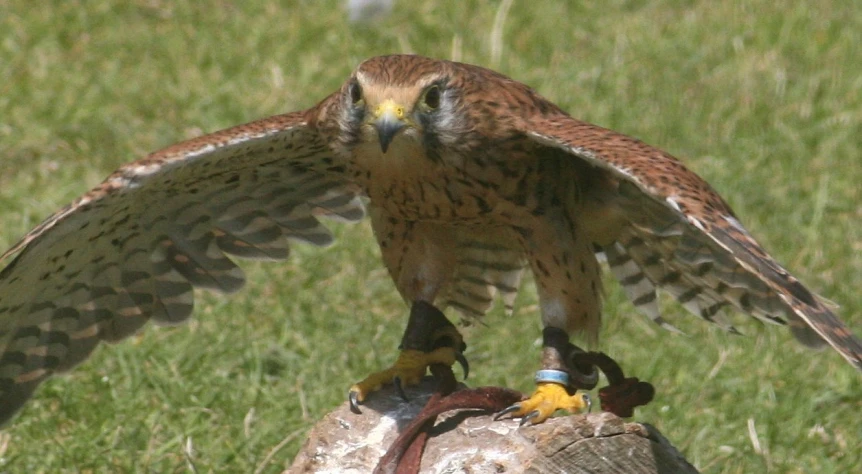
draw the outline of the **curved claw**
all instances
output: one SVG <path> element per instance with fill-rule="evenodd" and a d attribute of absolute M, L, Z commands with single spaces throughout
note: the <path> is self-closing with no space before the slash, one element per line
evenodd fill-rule
<path fill-rule="evenodd" d="M 406 394 L 404 390 L 402 381 L 401 377 L 396 375 L 392 381 L 400 397 L 406 402 L 410 401 Z"/>
<path fill-rule="evenodd" d="M 587 413 L 591 413 L 592 403 L 591 398 L 588 393 L 584 393 L 583 395 L 582 393 L 582 398 L 586 406 L 586 409 Z"/>
<path fill-rule="evenodd" d="M 537 410 L 535 410 L 530 412 L 523 417 L 519 423 L 519 427 L 523 426 L 532 420 L 539 417 L 541 413 Z"/>
<path fill-rule="evenodd" d="M 496 421 L 506 415 L 520 410 L 521 408 L 520 404 L 516 403 L 506 408 L 499 412 L 494 415 L 493 420 Z"/>
<path fill-rule="evenodd" d="M 351 390 L 348 397 L 350 410 L 355 414 L 363 414 L 359 408 L 359 394 L 356 390 Z"/>
<path fill-rule="evenodd" d="M 459 351 L 455 353 L 455 357 L 456 361 L 460 364 L 462 368 L 464 373 L 463 380 L 467 380 L 469 373 L 469 364 L 462 352 Z"/>

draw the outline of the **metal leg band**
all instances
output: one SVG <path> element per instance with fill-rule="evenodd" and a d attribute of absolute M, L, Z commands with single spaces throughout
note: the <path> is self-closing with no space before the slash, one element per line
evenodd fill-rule
<path fill-rule="evenodd" d="M 553 382 L 567 387 L 569 383 L 569 376 L 567 372 L 560 370 L 544 369 L 536 372 L 535 379 L 535 383 L 546 382 Z"/>

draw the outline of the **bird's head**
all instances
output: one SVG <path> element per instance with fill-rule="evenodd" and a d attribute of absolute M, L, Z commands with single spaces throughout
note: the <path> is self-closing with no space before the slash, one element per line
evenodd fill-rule
<path fill-rule="evenodd" d="M 343 112 L 339 121 L 343 137 L 349 137 L 345 144 L 349 147 L 373 147 L 382 154 L 395 153 L 418 149 L 431 158 L 438 157 L 441 149 L 455 142 L 463 133 L 466 118 L 461 111 L 461 94 L 452 82 L 449 67 L 450 63 L 423 58 L 417 62 L 415 56 L 386 56 L 372 59 L 361 64 L 341 89 L 341 104 Z M 404 58 L 414 58 L 409 62 Z"/>

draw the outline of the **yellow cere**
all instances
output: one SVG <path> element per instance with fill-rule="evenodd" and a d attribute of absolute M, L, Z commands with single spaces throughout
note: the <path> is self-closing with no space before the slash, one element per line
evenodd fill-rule
<path fill-rule="evenodd" d="M 404 119 L 405 112 L 404 107 L 398 104 L 391 99 L 387 99 L 376 108 L 375 113 L 375 117 L 380 117 L 387 114 L 393 114 L 398 120 Z"/>

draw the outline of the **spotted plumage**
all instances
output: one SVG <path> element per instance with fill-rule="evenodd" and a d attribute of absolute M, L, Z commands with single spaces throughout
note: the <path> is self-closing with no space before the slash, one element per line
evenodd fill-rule
<path fill-rule="evenodd" d="M 415 56 L 398 55 L 373 58 L 361 64 L 340 89 L 309 110 L 268 118 L 178 144 L 120 168 L 104 182 L 40 224 L 0 258 L 10 260 L 0 275 L 0 422 L 9 419 L 45 378 L 81 363 L 101 340 L 116 341 L 131 335 L 149 320 L 176 324 L 191 316 L 194 287 L 232 293 L 243 285 L 243 274 L 230 258 L 285 259 L 292 240 L 327 246 L 332 238 L 320 218 L 358 221 L 368 212 L 387 268 L 405 300 L 453 307 L 471 319 L 483 316 L 499 296 L 510 312 L 525 269 L 535 274 L 544 326 L 596 338 L 600 322 L 602 284 L 595 250 L 604 252 L 611 270 L 637 308 L 661 325 L 672 328 L 660 315 L 655 292 L 663 288 L 696 315 L 735 330 L 721 319 L 721 310 L 735 309 L 769 322 L 788 322 L 795 335 L 809 345 L 829 344 L 856 367 L 862 370 L 862 345 L 822 301 L 779 265 L 755 241 L 711 187 L 670 155 L 632 138 L 574 119 L 526 86 L 485 68 Z"/>

